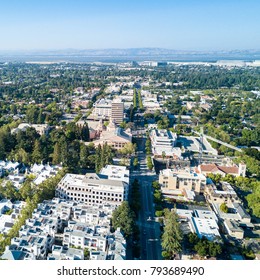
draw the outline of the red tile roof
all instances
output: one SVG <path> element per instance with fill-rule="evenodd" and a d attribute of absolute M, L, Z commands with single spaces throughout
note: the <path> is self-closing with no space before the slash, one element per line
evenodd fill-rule
<path fill-rule="evenodd" d="M 238 174 L 239 170 L 240 169 L 236 166 L 226 167 L 228 166 L 219 166 L 216 164 L 202 164 L 200 167 L 201 172 L 204 172 L 211 173 L 219 171 L 223 172 L 227 174 Z"/>

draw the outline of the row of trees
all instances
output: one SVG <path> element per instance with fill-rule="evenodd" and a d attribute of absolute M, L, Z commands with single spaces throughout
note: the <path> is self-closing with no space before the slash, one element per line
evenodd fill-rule
<path fill-rule="evenodd" d="M 147 166 L 149 170 L 152 170 L 154 166 L 153 163 L 151 156 L 147 156 L 146 158 L 147 162 Z"/>
<path fill-rule="evenodd" d="M 146 139 L 145 146 L 145 151 L 148 155 L 152 154 L 151 143 L 151 141 L 149 137 Z"/>
<path fill-rule="evenodd" d="M 36 187 L 32 186 L 30 181 L 27 182 L 27 186 L 24 185 L 22 188 L 25 187 L 30 188 L 30 191 L 21 192 L 23 191 L 19 190 L 20 194 L 26 201 L 26 206 L 22 210 L 17 221 L 15 223 L 11 230 L 6 234 L 0 237 L 0 256 L 4 251 L 6 246 L 10 244 L 12 238 L 18 236 L 19 230 L 28 218 L 31 218 L 32 214 L 38 203 L 40 203 L 44 200 L 52 199 L 55 194 L 55 188 L 66 172 L 66 170 L 62 170 L 55 176 L 47 179 Z"/>
<path fill-rule="evenodd" d="M 133 107 L 135 111 L 138 107 L 141 111 L 142 110 L 144 109 L 142 100 L 141 91 L 142 90 L 138 90 L 138 93 L 137 91 L 134 87 L 133 102 Z"/>
<path fill-rule="evenodd" d="M 130 199 L 130 206 L 131 208 L 134 212 L 136 217 L 138 217 L 138 212 L 140 211 L 141 207 L 141 198 L 140 189 L 140 185 L 137 179 L 135 179 L 131 186 Z"/>
<path fill-rule="evenodd" d="M 162 194 L 160 185 L 158 181 L 154 181 L 152 184 L 153 192 L 153 200 L 155 204 L 155 215 L 158 217 L 162 217 L 164 215 L 163 204 L 163 196 Z"/>
<path fill-rule="evenodd" d="M 112 147 L 105 143 L 103 146 L 99 145 L 98 146 L 96 150 L 95 157 L 95 169 L 96 173 L 99 173 L 103 167 L 107 165 L 108 164 L 112 164 L 113 160 L 113 154 Z"/>

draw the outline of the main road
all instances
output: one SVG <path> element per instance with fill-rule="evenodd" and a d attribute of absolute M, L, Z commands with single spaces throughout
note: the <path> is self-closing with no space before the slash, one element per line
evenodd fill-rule
<path fill-rule="evenodd" d="M 158 179 L 155 172 L 148 170 L 146 161 L 145 146 L 145 138 L 137 138 L 137 151 L 139 163 L 138 169 L 132 172 L 131 180 L 137 179 L 140 185 L 141 201 L 141 209 L 139 213 L 138 222 L 139 227 L 140 231 L 141 259 L 146 260 L 158 260 L 162 259 L 161 254 L 160 231 L 160 225 L 155 219 L 155 210 L 153 201 L 153 197 L 152 182 Z"/>

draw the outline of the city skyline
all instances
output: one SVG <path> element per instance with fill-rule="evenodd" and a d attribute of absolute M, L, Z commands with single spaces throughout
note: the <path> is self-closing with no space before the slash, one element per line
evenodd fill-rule
<path fill-rule="evenodd" d="M 0 21 L 0 30 L 2 37 L 0 51 L 31 50 L 93 49 L 105 49 L 152 48 L 160 48 L 191 51 L 207 51 L 259 49 L 260 43 L 260 36 L 257 36 L 260 24 L 256 17 L 260 7 L 260 2 L 254 0 L 244 1 L 220 1 L 213 3 L 204 0 L 196 1 L 187 0 L 183 1 L 132 1 L 128 3 L 122 3 L 118 1 L 99 1 L 95 4 L 91 1 L 77 1 L 76 5 L 71 1 L 46 1 L 39 3 L 30 0 L 22 1 L 13 0 L 1 4 Z"/>

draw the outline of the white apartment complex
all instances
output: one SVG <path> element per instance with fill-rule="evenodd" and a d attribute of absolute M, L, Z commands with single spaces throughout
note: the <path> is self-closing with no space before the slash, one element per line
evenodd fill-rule
<path fill-rule="evenodd" d="M 56 196 L 65 199 L 84 202 L 87 205 L 96 205 L 111 204 L 116 206 L 120 205 L 122 201 L 127 200 L 128 196 L 128 184 L 124 182 L 116 180 L 106 179 L 102 178 L 102 174 L 101 176 L 95 173 L 91 173 L 84 175 L 70 174 L 66 174 L 59 183 L 56 189 Z"/>

